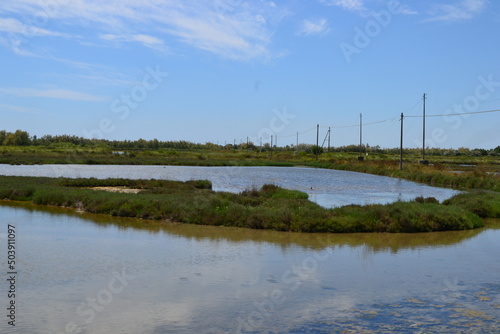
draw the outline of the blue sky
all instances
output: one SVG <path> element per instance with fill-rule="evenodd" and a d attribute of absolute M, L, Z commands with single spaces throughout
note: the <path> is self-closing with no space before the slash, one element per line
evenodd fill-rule
<path fill-rule="evenodd" d="M 358 127 L 359 113 L 363 113 L 363 141 L 373 146 L 399 147 L 399 115 L 417 116 L 422 114 L 422 95 L 427 92 L 427 115 L 449 115 L 428 118 L 426 142 L 429 146 L 447 148 L 470 147 L 493 148 L 499 145 L 500 112 L 461 116 L 447 114 L 500 109 L 500 3 L 492 0 L 387 1 L 371 0 L 315 0 L 269 1 L 217 0 L 211 1 L 131 0 L 109 1 L 87 0 L 15 0 L 0 4 L 0 53 L 1 57 L 0 96 L 1 128 L 10 131 L 21 129 L 35 135 L 64 134 L 111 139 L 150 139 L 224 143 L 246 141 L 247 136 L 256 143 L 269 141 L 270 135 L 278 138 L 278 145 L 294 144 L 299 131 L 299 142 L 314 143 L 316 139 L 315 124 L 320 124 L 320 142 L 324 139 L 328 127 L 332 127 L 332 146 L 346 145 L 359 143 Z M 421 147 L 422 118 L 405 118 L 405 147 Z"/>

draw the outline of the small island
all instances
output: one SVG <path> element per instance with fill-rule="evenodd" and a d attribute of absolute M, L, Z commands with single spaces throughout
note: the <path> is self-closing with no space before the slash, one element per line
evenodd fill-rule
<path fill-rule="evenodd" d="M 18 176 L 0 176 L 0 198 L 4 201 L 23 201 L 41 205 L 67 207 L 83 212 L 194 224 L 239 227 L 282 231 L 343 233 L 362 232 L 381 232 L 404 233 L 461 230 L 483 227 L 483 218 L 500 218 L 500 193 L 481 190 L 459 194 L 441 203 L 435 199 L 419 197 L 412 201 L 387 204 L 357 205 L 350 205 L 338 208 L 326 209 L 310 201 L 307 194 L 299 191 L 284 189 L 272 184 L 265 185 L 260 189 L 249 189 L 238 194 L 212 191 L 211 182 L 202 180 L 196 181 L 139 180 L 121 179 L 22 177 Z"/>

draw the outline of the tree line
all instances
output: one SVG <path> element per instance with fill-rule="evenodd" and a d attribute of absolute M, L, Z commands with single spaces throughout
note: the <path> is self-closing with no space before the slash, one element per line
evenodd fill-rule
<path fill-rule="evenodd" d="M 107 147 L 113 149 L 158 149 L 162 148 L 179 149 L 207 149 L 217 145 L 209 143 L 203 144 L 194 143 L 187 141 L 160 141 L 156 139 L 148 140 L 143 139 L 133 140 L 118 140 L 92 139 L 70 135 L 45 135 L 41 137 L 31 136 L 28 132 L 20 130 L 13 132 L 8 132 L 2 129 L 0 132 L 0 146 L 53 146 L 59 144 L 70 144 L 82 147 Z"/>
<path fill-rule="evenodd" d="M 300 144 L 297 146 L 271 147 L 268 142 L 261 147 L 251 142 L 234 145 L 232 144 L 220 145 L 208 142 L 204 144 L 185 141 L 159 141 L 158 139 L 146 140 L 141 138 L 137 140 L 118 140 L 92 139 L 70 135 L 45 135 L 39 138 L 35 135 L 31 136 L 28 132 L 20 130 L 13 132 L 8 132 L 2 129 L 0 132 L 0 146 L 40 146 L 47 147 L 67 144 L 82 147 L 104 147 L 116 150 L 138 150 L 149 149 L 153 150 L 164 149 L 187 150 L 231 150 L 266 151 L 274 150 L 279 151 L 290 151 L 311 153 L 317 150 L 321 153 L 325 152 L 351 152 L 389 154 L 399 154 L 399 148 L 382 148 L 379 146 L 371 146 L 367 144 L 361 146 L 357 145 L 351 145 L 332 147 L 328 150 L 326 148 L 308 144 Z M 478 148 L 474 149 L 464 148 L 453 149 L 429 148 L 426 151 L 428 155 L 439 155 L 444 156 L 448 155 L 487 156 L 500 156 L 500 145 L 493 149 L 486 149 Z M 420 149 L 405 149 L 411 151 Z"/>

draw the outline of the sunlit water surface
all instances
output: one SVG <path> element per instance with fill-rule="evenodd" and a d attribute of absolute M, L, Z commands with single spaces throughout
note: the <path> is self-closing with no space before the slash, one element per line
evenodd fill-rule
<path fill-rule="evenodd" d="M 303 234 L 165 223 L 77 214 L 69 210 L 4 204 L 0 209 L 0 333 L 44 334 L 49 333 L 131 333 L 341 333 L 496 333 L 500 332 L 500 263 L 499 259 L 500 221 L 489 221 L 486 228 L 469 231 L 416 234 Z M 18 272 L 16 294 L 17 316 L 15 329 L 7 324 L 6 238 L 7 224 L 16 225 Z"/>

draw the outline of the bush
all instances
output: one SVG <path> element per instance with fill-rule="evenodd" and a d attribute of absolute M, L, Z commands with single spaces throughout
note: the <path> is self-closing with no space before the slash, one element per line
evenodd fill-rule
<path fill-rule="evenodd" d="M 439 203 L 439 202 L 436 198 L 432 197 L 429 197 L 425 198 L 421 196 L 416 198 L 415 197 L 415 202 L 420 203 Z"/>
<path fill-rule="evenodd" d="M 444 205 L 452 206 L 456 206 L 460 207 L 481 217 L 486 218 L 500 218 L 500 193 L 496 192 L 480 191 L 471 192 L 459 194 L 443 202 Z"/>

